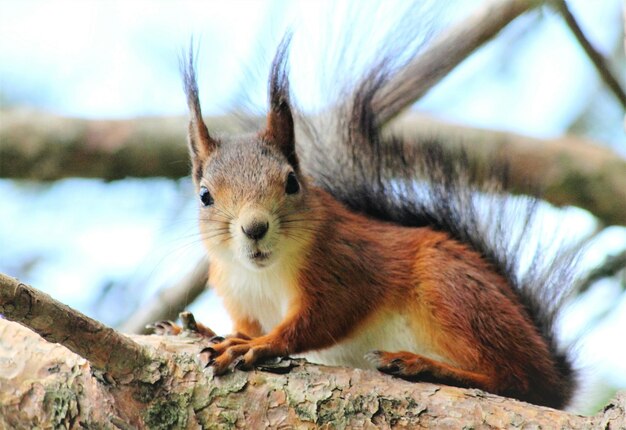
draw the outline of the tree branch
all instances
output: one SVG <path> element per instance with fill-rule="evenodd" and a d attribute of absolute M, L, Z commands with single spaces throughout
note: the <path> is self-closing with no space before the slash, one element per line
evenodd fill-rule
<path fill-rule="evenodd" d="M 186 142 L 187 119 L 183 117 L 149 117 L 126 120 L 90 120 L 71 118 L 30 110 L 9 110 L 0 112 L 0 176 L 19 179 L 52 180 L 76 176 L 111 180 L 129 177 L 152 177 L 157 176 L 175 178 L 183 177 L 189 174 L 189 159 Z M 207 125 L 213 130 L 229 133 L 238 133 L 249 131 L 234 116 L 206 118 Z"/>
<path fill-rule="evenodd" d="M 472 161 L 488 166 L 494 159 L 501 158 L 509 160 L 510 174 L 510 184 L 517 193 L 533 193 L 536 186 L 542 190 L 542 198 L 558 206 L 565 205 L 572 205 L 587 209 L 607 225 L 626 225 L 626 173 L 626 160 L 608 148 L 580 138 L 564 137 L 553 139 L 539 139 L 517 134 L 449 124 L 417 114 L 411 114 L 399 118 L 388 130 L 406 137 L 407 141 L 413 141 L 434 136 L 445 146 L 458 146 L 463 145 Z"/>
<path fill-rule="evenodd" d="M 551 0 L 557 10 L 563 17 L 566 23 L 587 55 L 605 83 L 626 110 L 626 94 L 617 79 L 611 71 L 605 59 L 595 48 L 586 37 L 584 33 L 569 8 L 565 0 Z"/>
<path fill-rule="evenodd" d="M 446 30 L 438 37 L 429 43 L 425 51 L 409 62 L 402 72 L 395 76 L 373 100 L 373 110 L 377 112 L 381 125 L 386 123 L 420 98 L 474 51 L 492 38 L 513 20 L 522 14 L 542 4 L 540 0 L 490 0 L 483 3 L 477 11 L 459 23 Z"/>
<path fill-rule="evenodd" d="M 188 428 L 222 426 L 254 428 L 299 427 L 311 428 L 320 426 L 404 428 L 427 427 L 466 427 L 487 426 L 502 428 L 523 424 L 528 427 L 561 428 L 620 428 L 626 424 L 626 397 L 620 396 L 595 417 L 584 417 L 497 396 L 477 390 L 403 381 L 375 371 L 312 365 L 301 360 L 285 359 L 277 363 L 267 363 L 250 372 L 235 371 L 223 377 L 213 378 L 210 371 L 205 372 L 194 357 L 207 344 L 205 339 L 181 336 L 123 336 L 7 276 L 0 275 L 0 310 L 5 317 L 17 319 L 20 324 L 0 319 L 0 428 L 81 428 Z M 106 369 L 124 377 L 112 384 L 109 379 L 100 377 L 94 368 Z M 21 325 L 30 326 L 51 342 L 57 341 L 66 348 L 49 342 Z M 149 356 L 159 357 L 154 362 Z"/>
<path fill-rule="evenodd" d="M 116 380 L 124 380 L 147 372 L 142 378 L 150 379 L 149 364 L 155 360 L 145 349 L 127 337 L 53 299 L 49 296 L 8 276 L 0 274 L 0 314 L 31 329 L 50 342 L 57 342 L 89 361 L 94 367 L 103 371 Z"/>
<path fill-rule="evenodd" d="M 64 118 L 42 113 L 5 111 L 0 122 L 0 176 L 12 178 L 47 180 L 71 176 L 96 177 L 107 179 L 153 176 L 179 177 L 189 175 L 188 155 L 185 143 L 186 120 L 181 117 L 151 118 L 111 121 L 96 121 Z M 411 113 L 395 120 L 392 129 L 400 129 L 411 139 L 438 137 L 442 144 L 452 145 L 465 143 L 471 158 L 486 161 L 495 154 L 503 155 L 510 159 L 513 170 L 512 185 L 522 192 L 528 192 L 528 178 L 545 189 L 544 198 L 557 205 L 576 205 L 592 212 L 607 224 L 626 225 L 626 160 L 611 150 L 591 141 L 574 137 L 543 140 L 510 133 L 457 126 L 428 118 L 423 115 Z M 231 117 L 211 117 L 206 119 L 211 129 L 234 133 L 251 131 Z"/>
<path fill-rule="evenodd" d="M 316 428 L 322 426 L 338 428 L 507 428 L 522 425 L 529 428 L 620 428 L 625 425 L 626 396 L 619 396 L 595 417 L 585 417 L 500 397 L 477 390 L 402 381 L 374 371 L 312 365 L 288 359 L 291 368 L 287 373 L 278 374 L 260 370 L 245 372 L 239 371 L 217 378 L 202 370 L 193 358 L 201 346 L 190 337 L 133 336 L 133 340 L 147 348 L 159 351 L 164 358 L 160 380 L 150 384 L 139 384 L 134 381 L 114 386 L 92 375 L 90 367 L 81 363 L 80 358 L 69 351 L 47 342 L 18 324 L 0 319 L 0 364 L 0 428 L 60 427 L 75 428 L 205 428 L 209 427 L 256 428 Z"/>

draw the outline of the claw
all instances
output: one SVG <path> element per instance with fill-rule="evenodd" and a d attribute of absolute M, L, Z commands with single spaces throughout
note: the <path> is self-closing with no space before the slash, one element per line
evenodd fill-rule
<path fill-rule="evenodd" d="M 388 364 L 390 365 L 386 365 L 377 367 L 377 369 L 383 372 L 383 373 L 392 374 L 392 375 L 400 373 L 401 369 L 399 365 L 392 363 Z"/>
<path fill-rule="evenodd" d="M 174 322 L 167 320 L 161 320 L 163 321 L 158 321 L 152 324 L 146 325 L 146 329 L 151 330 L 158 335 L 176 335 L 180 333 L 181 329 Z"/>
<path fill-rule="evenodd" d="M 364 358 L 377 368 L 381 372 L 389 374 L 398 374 L 401 370 L 401 366 L 403 362 L 401 359 L 396 358 L 390 361 L 383 359 L 383 352 L 376 350 L 368 352 L 364 356 Z"/>
<path fill-rule="evenodd" d="M 216 357 L 215 352 L 212 348 L 203 348 L 198 354 L 197 359 L 200 365 L 204 367 L 205 368 L 212 366 L 215 362 Z"/>
<path fill-rule="evenodd" d="M 208 355 L 210 359 L 214 359 L 216 357 L 217 353 L 215 349 L 211 347 L 206 347 L 202 349 L 199 354 L 201 355 L 204 354 L 208 354 Z"/>
<path fill-rule="evenodd" d="M 211 365 L 211 367 L 213 370 L 213 375 L 218 376 L 220 376 L 224 374 L 228 371 L 229 367 L 228 365 L 223 365 L 220 363 L 214 361 Z"/>
<path fill-rule="evenodd" d="M 289 357 L 276 357 L 266 360 L 264 360 L 255 364 L 255 368 L 264 371 L 276 374 L 284 374 L 289 373 L 289 371 L 301 364 L 297 361 Z"/>
<path fill-rule="evenodd" d="M 234 364 L 233 367 L 234 369 L 247 371 L 252 369 L 252 366 L 249 366 L 246 362 L 243 356 L 241 356 L 234 360 Z"/>
<path fill-rule="evenodd" d="M 367 361 L 369 361 L 372 365 L 377 366 L 380 364 L 381 360 L 381 355 L 382 355 L 381 351 L 377 350 L 372 350 L 365 354 L 364 357 Z"/>
<path fill-rule="evenodd" d="M 269 342 L 260 342 L 257 340 L 247 340 L 235 338 L 228 338 L 220 343 L 205 347 L 199 352 L 200 363 L 213 368 L 213 374 L 218 376 L 226 373 L 229 369 L 246 370 L 250 370 L 257 367 L 264 361 L 264 365 L 261 369 L 276 373 L 286 373 L 297 364 L 290 361 L 286 356 L 284 360 L 276 356 L 282 349 Z M 219 336 L 212 339 L 212 341 L 220 340 Z M 269 357 L 277 357 L 274 359 Z"/>

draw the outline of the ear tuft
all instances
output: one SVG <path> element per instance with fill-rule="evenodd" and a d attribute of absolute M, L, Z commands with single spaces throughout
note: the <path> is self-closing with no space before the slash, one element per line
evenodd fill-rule
<path fill-rule="evenodd" d="M 295 139 L 294 124 L 290 102 L 288 72 L 288 51 L 291 39 L 291 34 L 287 33 L 283 38 L 277 49 L 272 65 L 269 82 L 269 96 L 270 108 L 267 120 L 267 128 L 262 134 L 263 138 L 271 144 L 277 147 L 285 156 L 294 169 L 298 169 L 298 162 L 295 150 Z"/>
<path fill-rule="evenodd" d="M 193 47 L 194 43 L 192 38 L 190 45 L 189 51 L 181 57 L 180 64 L 180 69 L 183 79 L 184 88 L 190 113 L 190 118 L 188 136 L 190 154 L 192 159 L 194 179 L 197 179 L 198 166 L 201 166 L 217 147 L 217 142 L 209 134 L 207 127 L 203 120 L 199 98 L 195 67 L 194 51 Z"/>

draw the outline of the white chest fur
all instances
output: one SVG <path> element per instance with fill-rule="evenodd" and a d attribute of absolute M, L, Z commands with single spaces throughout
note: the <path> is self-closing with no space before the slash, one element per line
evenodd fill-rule
<path fill-rule="evenodd" d="M 223 271 L 229 275 L 220 279 L 219 290 L 228 297 L 230 302 L 237 310 L 237 314 L 259 322 L 263 332 L 267 333 L 284 320 L 294 300 L 298 300 L 295 275 L 279 266 L 262 270 L 252 270 L 238 265 Z M 433 352 L 430 346 L 422 340 L 420 334 L 409 322 L 410 318 L 399 313 L 388 312 L 372 318 L 358 331 L 341 340 L 331 347 L 298 355 L 312 362 L 321 364 L 367 368 L 373 367 L 364 357 L 367 352 L 378 350 L 393 352 L 406 351 L 417 353 L 441 361 L 446 361 Z"/>
<path fill-rule="evenodd" d="M 231 267 L 224 272 L 229 274 L 221 280 L 219 289 L 225 293 L 236 308 L 238 314 L 259 322 L 264 333 L 268 332 L 284 319 L 296 295 L 296 288 L 293 274 L 279 266 L 261 270 L 252 270 L 237 264 L 237 267 Z"/>

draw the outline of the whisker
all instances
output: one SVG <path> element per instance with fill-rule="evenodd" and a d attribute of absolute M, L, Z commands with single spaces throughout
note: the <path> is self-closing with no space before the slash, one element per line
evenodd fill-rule
<path fill-rule="evenodd" d="M 231 230 L 228 228 L 218 228 L 216 229 L 210 229 L 209 231 L 205 232 L 199 231 L 195 231 L 191 233 L 184 235 L 179 236 L 180 239 L 184 239 L 197 236 L 198 235 L 206 234 L 214 232 L 226 232 Z"/>
<path fill-rule="evenodd" d="M 219 207 L 213 207 L 212 210 L 229 218 L 232 219 L 234 218 L 234 215 L 229 211 L 225 209 L 217 208 Z"/>
<path fill-rule="evenodd" d="M 285 231 L 305 231 L 316 232 L 320 232 L 324 231 L 322 229 L 317 227 L 303 226 L 294 227 L 292 226 L 285 226 L 283 227 Z"/>
<path fill-rule="evenodd" d="M 219 233 L 207 235 L 208 236 L 203 236 L 202 239 L 205 240 L 211 239 L 224 236 L 229 237 L 230 235 L 224 232 L 219 232 Z"/>
<path fill-rule="evenodd" d="M 305 219 L 291 219 L 281 220 L 281 223 L 285 224 L 289 223 L 308 222 L 318 222 L 325 221 L 322 219 L 315 219 L 307 218 Z"/>
<path fill-rule="evenodd" d="M 301 244 L 305 244 L 309 242 L 303 237 L 298 235 L 290 234 L 287 233 L 283 235 L 290 240 L 296 241 L 297 242 Z"/>
<path fill-rule="evenodd" d="M 223 222 L 228 223 L 233 220 L 221 214 L 213 214 L 207 217 L 201 216 L 198 219 L 201 221 L 207 221 L 220 220 Z"/>

